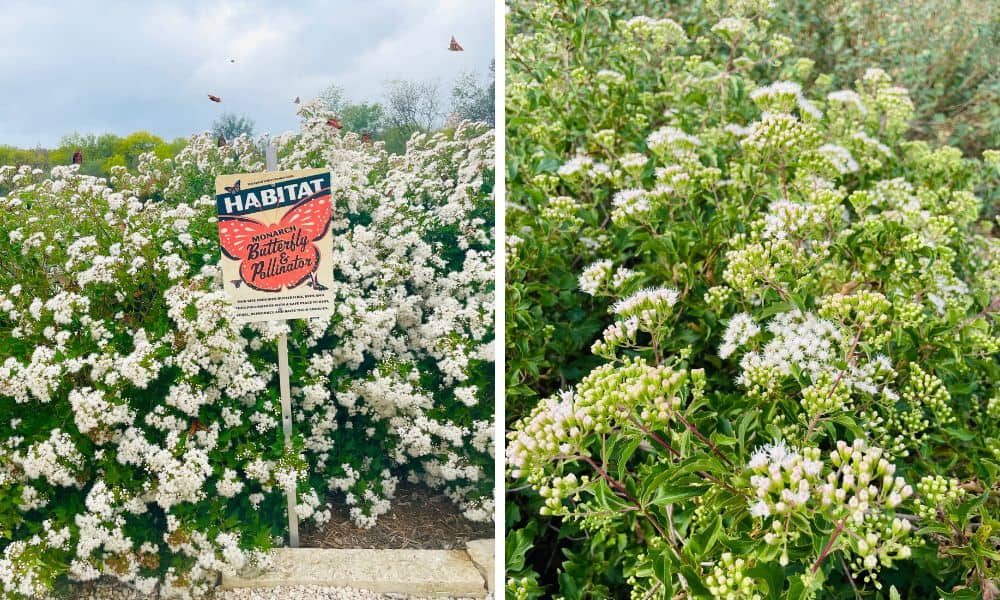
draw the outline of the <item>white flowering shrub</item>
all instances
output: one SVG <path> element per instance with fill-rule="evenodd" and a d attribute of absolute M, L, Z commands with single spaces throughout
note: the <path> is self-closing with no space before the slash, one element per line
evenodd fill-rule
<path fill-rule="evenodd" d="M 450 132 L 413 137 L 405 155 L 390 157 L 381 147 L 329 128 L 314 104 L 305 104 L 300 131 L 280 138 L 280 168 L 329 167 L 333 173 L 336 309 L 333 318 L 242 326 L 236 322 L 221 287 L 213 188 L 216 174 L 261 170 L 261 152 L 247 137 L 220 148 L 209 135 L 195 136 L 173 161 L 145 155 L 135 173 L 118 167 L 109 182 L 78 174 L 76 167 L 57 167 L 50 173 L 0 166 L 0 181 L 11 190 L 0 204 L 0 597 L 39 596 L 61 581 L 111 576 L 146 593 L 200 597 L 224 573 L 267 560 L 266 549 L 281 541 L 286 528 L 284 485 L 297 485 L 300 520 L 321 525 L 332 516 L 329 500 L 347 505 L 356 524 L 368 527 L 389 508 L 399 477 L 423 482 L 454 499 L 470 519 L 492 519 L 493 134 L 467 123 Z M 294 423 L 293 450 L 284 450 L 276 368 L 276 336 L 288 332 Z"/>
<path fill-rule="evenodd" d="M 815 91 L 787 39 L 769 30 L 769 1 L 732 2 L 711 28 L 686 30 L 669 18 L 635 15 L 632 2 L 511 2 L 509 26 L 507 312 L 511 426 L 506 449 L 512 495 L 508 504 L 507 593 L 510 598 L 997 598 L 1000 578 L 1000 390 L 1000 247 L 996 223 L 984 217 L 983 192 L 997 186 L 997 152 L 972 160 L 954 149 L 905 140 L 913 106 L 907 93 L 878 68 L 869 69 L 849 90 Z"/>

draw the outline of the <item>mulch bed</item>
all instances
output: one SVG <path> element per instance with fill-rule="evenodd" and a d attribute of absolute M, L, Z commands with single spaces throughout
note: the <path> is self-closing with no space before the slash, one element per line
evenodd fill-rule
<path fill-rule="evenodd" d="M 460 510 L 445 497 L 423 485 L 400 482 L 390 512 L 379 517 L 375 526 L 370 529 L 360 529 L 350 521 L 347 509 L 341 502 L 334 502 L 332 519 L 321 529 L 304 526 L 299 534 L 301 547 L 336 548 L 407 549 L 450 549 L 461 548 L 470 540 L 495 537 L 493 524 L 472 522 L 463 517 Z"/>

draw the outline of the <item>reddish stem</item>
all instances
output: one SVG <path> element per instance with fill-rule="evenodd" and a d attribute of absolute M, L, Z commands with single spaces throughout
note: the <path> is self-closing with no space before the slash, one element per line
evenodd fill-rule
<path fill-rule="evenodd" d="M 860 340 L 862 331 L 860 325 L 858 331 L 854 338 L 846 358 L 848 363 L 853 363 L 854 354 Z M 830 399 L 840 383 L 848 367 L 843 368 L 845 369 L 840 370 L 831 387 L 826 398 L 826 402 Z M 805 438 L 807 441 L 811 436 L 819 420 L 819 414 L 810 421 Z"/>
<path fill-rule="evenodd" d="M 673 447 L 661 437 L 639 421 L 634 415 L 630 415 L 630 420 L 645 433 L 651 437 L 660 445 L 676 457 L 681 457 L 681 453 Z"/>
<path fill-rule="evenodd" d="M 834 543 L 839 536 L 844 527 L 846 521 L 846 517 L 843 517 L 839 522 L 830 539 L 825 546 L 822 551 L 816 562 L 812 567 L 811 572 L 815 574 L 823 561 L 829 553 Z"/>
<path fill-rule="evenodd" d="M 688 430 L 703 442 L 730 467 L 734 467 L 734 464 L 706 437 L 692 424 L 684 418 L 682 414 L 677 410 L 674 415 L 686 426 Z"/>

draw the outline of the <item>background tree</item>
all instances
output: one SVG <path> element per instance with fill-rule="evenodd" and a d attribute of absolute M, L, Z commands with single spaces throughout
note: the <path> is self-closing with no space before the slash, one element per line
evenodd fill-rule
<path fill-rule="evenodd" d="M 253 136 L 254 132 L 254 123 L 250 118 L 229 113 L 224 113 L 213 123 L 212 132 L 215 137 L 223 136 L 226 140 L 231 140 L 242 134 Z"/>
<path fill-rule="evenodd" d="M 439 83 L 435 81 L 390 80 L 385 83 L 385 130 L 382 137 L 386 144 L 386 149 L 391 152 L 404 153 L 407 140 L 417 131 L 429 131 L 439 124 L 443 115 L 442 103 Z"/>
<path fill-rule="evenodd" d="M 51 167 L 50 151 L 39 147 L 32 149 L 23 149 L 8 145 L 0 145 L 0 165 L 11 165 L 16 166 L 29 165 L 35 168 L 47 169 Z"/>
<path fill-rule="evenodd" d="M 413 131 L 421 130 L 425 131 L 430 130 L 439 122 L 443 114 L 439 83 L 435 80 L 425 81 L 397 80 L 391 80 L 384 83 L 386 104 L 385 108 L 387 125 L 391 127 L 404 128 L 409 128 Z"/>
<path fill-rule="evenodd" d="M 345 90 L 340 86 L 336 84 L 331 84 L 322 90 L 318 96 L 323 102 L 327 110 L 338 115 L 342 113 L 348 102 L 347 96 Z"/>
<path fill-rule="evenodd" d="M 379 136 L 384 128 L 385 112 L 382 105 L 376 102 L 347 103 L 339 113 L 341 121 L 346 130 L 361 133 L 370 133 L 375 137 Z"/>
<path fill-rule="evenodd" d="M 468 120 L 487 123 L 491 127 L 495 125 L 495 62 L 491 61 L 489 68 L 489 76 L 484 85 L 480 85 L 475 72 L 466 72 L 459 75 L 454 84 L 451 97 L 452 106 L 450 119 L 457 121 Z"/>
<path fill-rule="evenodd" d="M 161 138 L 146 131 L 138 131 L 123 137 L 110 133 L 97 135 L 73 133 L 63 137 L 58 147 L 48 152 L 51 165 L 70 164 L 74 151 L 79 150 L 83 153 L 83 162 L 80 172 L 96 176 L 107 176 L 111 167 L 115 165 L 126 166 L 131 169 L 135 168 L 142 153 L 151 151 L 161 158 L 174 157 L 186 144 L 184 137 L 167 142 Z"/>

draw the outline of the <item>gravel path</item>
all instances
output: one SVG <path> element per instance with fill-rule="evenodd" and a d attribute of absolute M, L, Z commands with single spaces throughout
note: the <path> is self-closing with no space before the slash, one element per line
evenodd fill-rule
<path fill-rule="evenodd" d="M 246 589 L 220 590 L 205 600 L 431 600 L 399 594 L 380 594 L 369 591 L 346 588 L 328 588 L 309 586 L 293 586 L 262 589 Z M 134 590 L 119 585 L 109 584 L 89 584 L 74 590 L 72 596 L 76 600 L 150 600 Z M 435 598 L 434 600 L 473 600 L 461 598 Z M 493 596 L 488 596 L 486 600 L 490 600 Z"/>

